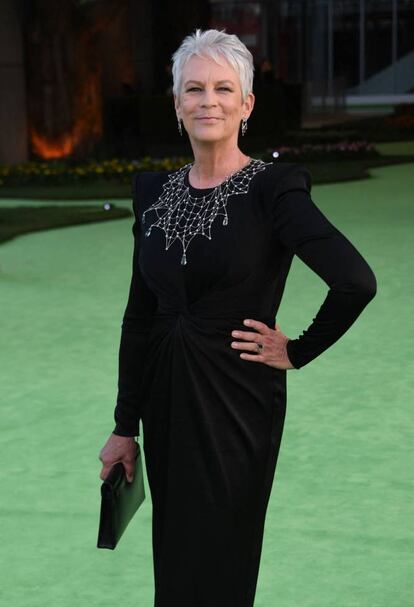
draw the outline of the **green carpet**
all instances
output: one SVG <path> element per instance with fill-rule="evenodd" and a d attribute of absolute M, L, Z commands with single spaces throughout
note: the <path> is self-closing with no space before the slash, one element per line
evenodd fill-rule
<path fill-rule="evenodd" d="M 409 164 L 377 169 L 370 180 L 314 187 L 312 198 L 357 247 L 377 273 L 378 295 L 341 340 L 302 370 L 288 372 L 288 410 L 278 466 L 268 510 L 255 607 L 414 607 L 413 405 L 414 381 L 412 349 L 414 273 L 412 228 L 413 219 L 414 166 Z M 132 218 L 48 231 L 21 237 L 0 246 L 1 330 L 2 345 L 1 378 L 1 505 L 0 604 L 9 607 L 59 607 L 153 607 L 150 494 L 146 479 L 147 498 L 115 551 L 96 549 L 101 464 L 97 457 L 112 428 L 121 319 L 129 284 L 132 248 Z M 295 259 L 277 321 L 285 333 L 293 338 L 309 325 L 325 296 L 328 287 L 299 260 Z"/>

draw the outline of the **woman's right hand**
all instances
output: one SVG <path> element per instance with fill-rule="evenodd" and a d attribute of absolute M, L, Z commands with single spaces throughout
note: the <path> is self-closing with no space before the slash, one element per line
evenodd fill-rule
<path fill-rule="evenodd" d="M 132 482 L 135 471 L 135 459 L 137 448 L 136 442 L 133 437 L 116 435 L 112 433 L 99 454 L 99 459 L 102 461 L 103 465 L 100 475 L 101 480 L 105 480 L 112 466 L 118 462 L 122 462 L 124 466 L 128 482 Z"/>

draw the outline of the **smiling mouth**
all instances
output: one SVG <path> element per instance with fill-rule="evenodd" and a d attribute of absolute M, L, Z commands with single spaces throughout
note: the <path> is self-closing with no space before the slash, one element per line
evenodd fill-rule
<path fill-rule="evenodd" d="M 197 118 L 197 120 L 203 120 L 207 121 L 214 120 L 220 120 L 220 118 L 216 117 L 199 117 L 201 118 Z"/>

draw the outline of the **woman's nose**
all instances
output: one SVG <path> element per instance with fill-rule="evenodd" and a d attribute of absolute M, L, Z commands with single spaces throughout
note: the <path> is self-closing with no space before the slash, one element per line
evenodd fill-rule
<path fill-rule="evenodd" d="M 205 90 L 201 100 L 201 105 L 204 106 L 209 106 L 216 105 L 216 97 L 214 91 L 211 91 Z"/>

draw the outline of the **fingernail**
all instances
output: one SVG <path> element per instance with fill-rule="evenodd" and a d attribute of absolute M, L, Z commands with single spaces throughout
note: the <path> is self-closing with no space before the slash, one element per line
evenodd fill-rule
<path fill-rule="evenodd" d="M 246 319 L 242 322 L 246 325 L 249 325 L 250 323 L 250 319 Z"/>

